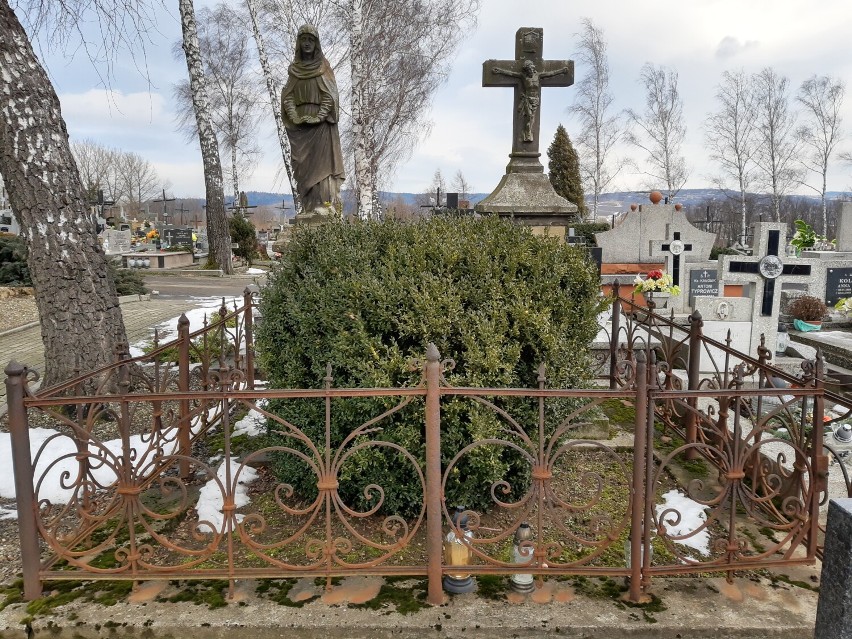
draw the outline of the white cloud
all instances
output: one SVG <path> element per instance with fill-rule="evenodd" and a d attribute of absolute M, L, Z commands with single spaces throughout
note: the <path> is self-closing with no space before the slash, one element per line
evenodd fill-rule
<path fill-rule="evenodd" d="M 725 36 L 719 44 L 716 50 L 716 57 L 722 59 L 729 59 L 750 49 L 760 44 L 754 40 L 743 42 L 732 36 Z"/>

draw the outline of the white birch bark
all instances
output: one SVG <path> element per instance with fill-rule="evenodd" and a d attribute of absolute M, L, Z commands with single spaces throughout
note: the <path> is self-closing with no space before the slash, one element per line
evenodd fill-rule
<path fill-rule="evenodd" d="M 254 37 L 259 59 L 269 95 L 275 122 L 285 170 L 290 186 L 294 204 L 295 214 L 301 213 L 301 202 L 299 198 L 297 185 L 293 171 L 291 149 L 281 115 L 280 99 L 275 84 L 262 36 L 259 28 L 254 0 L 246 0 L 246 5 L 251 18 Z"/>
<path fill-rule="evenodd" d="M 225 214 L 222 170 L 217 139 L 213 129 L 209 112 L 206 84 L 197 33 L 197 28 L 192 0 L 179 0 L 179 6 L 183 36 L 183 48 L 186 58 L 204 168 L 207 207 L 206 211 L 208 238 L 210 249 L 208 261 L 212 261 L 227 274 L 232 273 L 231 244 L 228 224 Z"/>
<path fill-rule="evenodd" d="M 370 169 L 369 142 L 364 110 L 364 96 L 366 83 L 363 44 L 364 6 L 363 0 L 351 0 L 350 8 L 351 14 L 350 50 L 352 95 L 352 131 L 354 151 L 355 175 L 355 183 L 357 198 L 357 214 L 360 219 L 366 220 L 374 218 L 373 203 L 373 181 Z"/>

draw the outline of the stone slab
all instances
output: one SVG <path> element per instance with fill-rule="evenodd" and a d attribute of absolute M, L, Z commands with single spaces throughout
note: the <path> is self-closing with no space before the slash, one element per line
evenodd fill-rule
<path fill-rule="evenodd" d="M 824 557 L 821 574 L 821 584 L 816 617 L 814 639 L 847 639 L 852 636 L 852 499 L 832 499 L 829 504 L 827 527 L 825 536 Z"/>
<path fill-rule="evenodd" d="M 696 297 L 695 302 L 695 308 L 701 315 L 705 322 L 712 321 L 739 322 L 752 322 L 752 305 L 750 299 L 741 297 L 721 297 Z"/>
<path fill-rule="evenodd" d="M 836 242 L 836 247 L 837 251 L 841 251 L 852 252 L 852 202 L 843 202 L 841 205 L 841 210 L 838 216 L 838 220 Z"/>

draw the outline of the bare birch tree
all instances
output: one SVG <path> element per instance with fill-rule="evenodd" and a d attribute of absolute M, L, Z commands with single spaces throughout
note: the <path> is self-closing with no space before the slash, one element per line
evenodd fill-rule
<path fill-rule="evenodd" d="M 117 194 L 114 192 L 115 182 L 114 176 L 119 154 L 116 150 L 89 139 L 85 139 L 78 142 L 71 142 L 71 152 L 76 162 L 87 200 L 91 201 L 95 197 L 99 189 L 103 189 L 109 196 L 114 198 Z"/>
<path fill-rule="evenodd" d="M 682 151 L 686 130 L 683 115 L 683 104 L 678 87 L 678 75 L 676 71 L 646 63 L 641 70 L 640 81 L 645 91 L 645 110 L 640 113 L 631 109 L 627 109 L 628 128 L 625 136 L 626 140 L 646 154 L 644 173 L 648 179 L 649 186 L 655 188 L 662 184 L 669 201 L 673 200 L 687 180 L 689 173 Z"/>
<path fill-rule="evenodd" d="M 126 344 L 126 335 L 115 286 L 108 273 L 106 258 L 96 238 L 96 218 L 85 198 L 84 187 L 71 151 L 66 127 L 61 115 L 59 100 L 47 74 L 36 55 L 27 34 L 7 0 L 0 0 L 0 171 L 8 191 L 9 201 L 29 247 L 28 265 L 34 285 L 45 352 L 44 384 L 48 386 L 71 377 L 76 369 L 92 370 L 110 363 L 118 346 Z M 133 51 L 144 45 L 144 34 L 151 28 L 150 3 L 107 0 L 94 4 L 78 0 L 55 3 L 20 0 L 17 4 L 33 27 L 46 31 L 53 46 L 62 46 L 78 35 L 79 22 L 101 19 L 103 56 L 108 68 L 116 49 L 125 47 Z"/>
<path fill-rule="evenodd" d="M 461 169 L 459 169 L 453 178 L 452 187 L 459 195 L 459 200 L 468 200 L 474 187 L 468 182 Z"/>
<path fill-rule="evenodd" d="M 225 211 L 222 170 L 217 139 L 211 120 L 207 87 L 198 39 L 197 28 L 192 0 L 179 0 L 179 7 L 183 37 L 183 49 L 187 64 L 204 171 L 206 198 L 206 215 L 208 239 L 210 249 L 208 261 L 217 266 L 227 275 L 233 271 L 231 256 L 229 225 L 226 218 Z"/>
<path fill-rule="evenodd" d="M 806 120 L 804 125 L 798 130 L 798 134 L 808 152 L 801 155 L 801 161 L 806 170 L 816 173 L 822 179 L 820 188 L 811 187 L 820 194 L 822 214 L 822 232 L 825 236 L 828 231 L 828 219 L 826 199 L 828 169 L 834 153 L 843 136 L 841 111 L 845 90 L 844 84 L 841 80 L 825 76 L 813 76 L 802 83 L 796 99 L 803 107 Z"/>
<path fill-rule="evenodd" d="M 453 54 L 463 40 L 462 34 L 474 27 L 480 0 L 347 0 L 344 24 L 350 33 L 350 74 L 352 101 L 352 143 L 355 161 L 355 180 L 359 218 L 375 217 L 379 185 L 410 152 L 428 126 L 427 116 L 435 90 L 447 78 Z"/>
<path fill-rule="evenodd" d="M 268 94 L 279 143 L 281 149 L 283 166 L 287 176 L 293 199 L 295 212 L 301 214 L 301 204 L 293 170 L 291 149 L 281 115 L 281 107 L 279 97 L 279 90 L 274 78 L 272 69 L 266 52 L 266 48 L 258 17 L 258 12 L 256 0 L 245 0 L 252 26 L 252 31 L 261 68 Z"/>
<path fill-rule="evenodd" d="M 130 152 L 118 153 L 116 170 L 119 189 L 114 195 L 114 199 L 128 207 L 130 215 L 135 215 L 141 212 L 143 202 L 152 198 L 158 193 L 161 185 L 161 179 L 152 163 L 138 154 Z"/>
<path fill-rule="evenodd" d="M 596 27 L 590 19 L 583 18 L 576 56 L 584 71 L 579 81 L 575 83 L 575 101 L 567 110 L 579 120 L 580 129 L 574 140 L 580 163 L 581 175 L 586 191 L 593 194 L 591 217 L 596 218 L 600 196 L 624 167 L 626 161 L 612 157 L 614 148 L 621 138 L 623 130 L 620 114 L 612 109 L 613 96 L 609 88 L 609 66 L 607 54 L 607 46 L 602 30 Z"/>
<path fill-rule="evenodd" d="M 727 186 L 731 180 L 735 181 L 739 197 L 739 203 L 741 222 L 741 233 L 744 234 L 747 224 L 747 195 L 754 178 L 756 169 L 753 158 L 756 150 L 756 114 L 754 97 L 750 79 L 743 70 L 736 72 L 725 71 L 716 91 L 716 99 L 719 106 L 718 110 L 709 114 L 705 122 L 705 131 L 710 157 L 719 167 L 720 175 L 713 179 L 720 189 L 727 190 Z"/>
<path fill-rule="evenodd" d="M 757 115 L 757 150 L 754 157 L 759 170 L 759 179 L 765 189 L 769 191 L 775 220 L 781 221 L 781 204 L 784 196 L 790 192 L 800 181 L 800 171 L 796 161 L 800 145 L 796 137 L 796 115 L 790 110 L 789 91 L 789 82 L 787 78 L 779 75 L 770 67 L 766 67 L 753 77 Z"/>
<path fill-rule="evenodd" d="M 260 148 L 257 142 L 259 107 L 256 94 L 257 88 L 252 72 L 252 56 L 246 38 L 235 26 L 244 23 L 246 17 L 239 11 L 220 2 L 214 9 L 204 8 L 198 12 L 199 44 L 207 83 L 211 123 L 217 135 L 220 150 L 229 156 L 229 161 L 223 168 L 224 178 L 230 183 L 235 201 L 239 196 L 240 182 L 251 174 L 260 156 Z M 174 95 L 176 99 L 178 126 L 191 140 L 198 136 L 198 131 L 189 82 L 184 80 L 175 86 Z M 175 54 L 181 55 L 179 44 Z"/>

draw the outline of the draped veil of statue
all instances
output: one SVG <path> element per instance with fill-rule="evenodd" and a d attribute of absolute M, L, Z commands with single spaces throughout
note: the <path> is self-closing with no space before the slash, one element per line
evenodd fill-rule
<path fill-rule="evenodd" d="M 331 214 L 330 208 L 340 203 L 340 189 L 345 177 L 343 161 L 338 130 L 339 108 L 338 90 L 332 69 L 322 52 L 317 29 L 310 25 L 304 25 L 299 30 L 296 45 L 294 62 L 289 67 L 288 80 L 282 91 L 282 116 L 291 145 L 293 169 L 304 213 Z"/>

